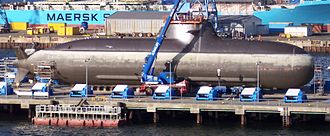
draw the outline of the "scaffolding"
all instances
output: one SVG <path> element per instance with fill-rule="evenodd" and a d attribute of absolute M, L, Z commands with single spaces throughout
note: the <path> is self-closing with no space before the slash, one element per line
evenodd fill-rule
<path fill-rule="evenodd" d="M 325 94 L 324 91 L 324 83 L 323 70 L 323 66 L 321 65 L 315 65 L 314 68 L 314 94 L 324 95 Z"/>
<path fill-rule="evenodd" d="M 41 61 L 37 63 L 39 64 L 35 66 L 34 71 L 35 76 L 37 81 L 40 82 L 46 83 L 50 82 L 54 78 L 55 68 L 55 61 Z"/>
<path fill-rule="evenodd" d="M 0 81 L 5 81 L 5 78 L 8 78 L 9 73 L 15 71 L 13 70 L 14 66 L 14 61 L 18 60 L 17 59 L 16 57 L 4 57 L 6 58 L 1 58 L 0 61 Z"/>

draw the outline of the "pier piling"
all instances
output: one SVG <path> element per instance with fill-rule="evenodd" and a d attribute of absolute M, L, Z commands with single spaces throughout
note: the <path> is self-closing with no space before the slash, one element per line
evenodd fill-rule
<path fill-rule="evenodd" d="M 325 122 L 330 122 L 330 114 L 325 114 L 325 119 L 324 117 Z"/>
<path fill-rule="evenodd" d="M 30 106 L 29 108 L 28 111 L 29 109 L 28 114 L 28 118 L 31 119 L 32 117 L 32 110 Z"/>
<path fill-rule="evenodd" d="M 290 113 L 288 109 L 288 107 L 284 107 L 282 113 L 283 111 L 282 116 L 282 126 L 285 127 L 289 127 L 291 124 L 291 120 Z"/>
<path fill-rule="evenodd" d="M 257 114 L 258 118 L 258 121 L 261 121 L 262 119 L 262 114 L 260 113 Z"/>
<path fill-rule="evenodd" d="M 172 117 L 173 119 L 176 118 L 176 114 L 175 111 L 172 111 Z"/>
<path fill-rule="evenodd" d="M 202 122 L 202 114 L 201 113 L 197 113 L 197 119 L 196 123 L 199 124 L 203 123 Z"/>
<path fill-rule="evenodd" d="M 241 126 L 245 126 L 247 122 L 246 117 L 246 115 L 244 114 L 242 115 L 241 116 Z"/>
<path fill-rule="evenodd" d="M 159 120 L 159 116 L 156 111 L 155 113 L 154 111 L 153 116 L 153 123 L 157 123 Z"/>
<path fill-rule="evenodd" d="M 215 111 L 214 116 L 215 114 L 215 119 L 218 120 L 219 116 L 217 111 Z"/>
<path fill-rule="evenodd" d="M 307 115 L 305 114 L 303 114 L 302 117 L 303 122 L 306 122 L 307 120 Z"/>
<path fill-rule="evenodd" d="M 9 105 L 9 113 L 13 113 L 13 105 Z"/>
<path fill-rule="evenodd" d="M 133 114 L 134 114 L 132 110 L 131 112 L 130 110 L 128 119 L 131 120 L 133 119 Z"/>

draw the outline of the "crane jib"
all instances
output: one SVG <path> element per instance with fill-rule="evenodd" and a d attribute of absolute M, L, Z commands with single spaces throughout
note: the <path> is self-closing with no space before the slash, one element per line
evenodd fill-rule
<path fill-rule="evenodd" d="M 160 43 L 158 41 L 155 45 L 155 46 L 152 51 L 151 55 L 155 55 L 159 46 L 160 46 Z"/>
<path fill-rule="evenodd" d="M 157 36 L 156 42 L 150 54 L 150 55 L 147 56 L 147 62 L 143 65 L 143 69 L 141 75 L 142 76 L 141 81 L 143 82 L 148 81 L 157 81 L 158 79 L 158 77 L 156 77 L 157 79 L 155 80 L 155 76 L 153 75 L 154 71 L 155 60 L 156 58 L 161 45 L 162 45 L 163 41 L 165 37 L 165 34 L 169 26 L 172 19 L 178 8 L 178 6 L 180 2 L 180 0 L 176 0 L 176 1 L 170 14 L 167 18 L 163 28 L 162 29 L 160 34 L 158 38 Z"/>

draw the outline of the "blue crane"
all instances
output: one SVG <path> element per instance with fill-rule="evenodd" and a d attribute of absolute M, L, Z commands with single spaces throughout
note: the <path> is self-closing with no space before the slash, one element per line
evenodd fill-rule
<path fill-rule="evenodd" d="M 159 76 L 154 76 L 154 67 L 158 52 L 165 38 L 165 35 L 171 22 L 177 14 L 184 4 L 179 5 L 181 0 L 176 0 L 173 6 L 172 10 L 170 14 L 167 18 L 165 24 L 156 40 L 156 41 L 150 54 L 146 56 L 145 60 L 145 64 L 143 64 L 143 66 L 141 74 L 141 81 L 142 83 L 163 84 L 170 84 L 175 82 L 174 77 L 175 76 L 170 76 L 175 74 L 171 70 L 173 68 L 170 66 L 170 70 L 170 71 L 164 71 L 159 74 Z M 192 4 L 193 3 L 197 3 L 202 4 L 202 11 L 200 11 L 204 17 L 212 23 L 214 31 L 217 33 L 219 32 L 218 21 L 218 13 L 215 0 L 205 0 L 202 2 L 198 0 L 193 0 Z M 210 12 L 208 6 L 210 2 L 211 4 L 211 10 Z M 167 63 L 171 65 L 171 61 Z M 186 1 L 182 2 L 185 3 Z"/>
<path fill-rule="evenodd" d="M 160 83 L 169 84 L 167 83 L 172 83 L 174 82 L 174 78 L 173 77 L 169 78 L 169 77 L 165 75 L 173 74 L 173 72 L 162 72 L 158 77 L 153 75 L 154 71 L 154 64 L 157 58 L 157 55 L 162 44 L 164 40 L 166 32 L 167 32 L 168 28 L 173 17 L 177 11 L 177 10 L 179 6 L 180 0 L 176 0 L 174 5 L 170 14 L 167 18 L 165 24 L 162 29 L 158 37 L 157 38 L 152 50 L 150 54 L 145 58 L 146 62 L 143 66 L 143 68 L 141 74 L 141 82 L 143 83 L 147 82 Z"/>
<path fill-rule="evenodd" d="M 211 20 L 213 21 L 211 21 L 213 25 L 214 32 L 218 34 L 219 33 L 220 33 L 218 21 L 218 12 L 216 7 L 216 3 L 215 0 L 211 0 L 212 11 L 210 12 L 208 12 L 212 19 Z M 206 5 L 208 5 L 207 3 Z"/>

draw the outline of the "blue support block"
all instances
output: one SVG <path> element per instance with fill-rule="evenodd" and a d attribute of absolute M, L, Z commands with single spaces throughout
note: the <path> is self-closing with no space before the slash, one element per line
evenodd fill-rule
<path fill-rule="evenodd" d="M 194 99 L 199 100 L 205 100 L 212 101 L 219 97 L 219 93 L 220 94 L 222 93 L 220 92 L 224 90 L 219 87 L 217 89 L 216 87 L 214 88 L 207 86 L 201 86 L 196 95 L 196 98 Z"/>
<path fill-rule="evenodd" d="M 128 85 L 117 85 L 113 90 L 110 96 L 112 98 L 122 98 L 126 99 L 132 97 L 134 97 L 134 93 L 133 89 L 129 88 Z"/>
<path fill-rule="evenodd" d="M 170 86 L 164 86 L 166 85 L 157 87 L 152 97 L 154 99 L 171 99 L 171 96 L 174 96 L 175 94 L 174 90 L 170 88 L 168 87 Z"/>
<path fill-rule="evenodd" d="M 92 86 L 88 86 L 85 84 L 76 84 L 71 90 L 69 96 L 72 97 L 88 97 L 88 95 L 93 95 L 93 91 L 91 87 Z"/>
<path fill-rule="evenodd" d="M 32 96 L 39 96 L 37 95 L 44 96 L 52 96 L 53 94 L 53 88 L 46 83 L 43 83 L 39 82 L 37 83 L 33 86 L 31 90 L 32 92 Z"/>
<path fill-rule="evenodd" d="M 287 103 L 302 103 L 307 100 L 307 96 L 305 95 L 304 94 L 300 89 L 288 89 L 288 90 L 285 95 L 284 98 L 284 102 Z"/>
<path fill-rule="evenodd" d="M 240 101 L 243 102 L 259 102 L 260 100 L 261 98 L 262 100 L 262 93 L 260 88 L 252 87 L 254 88 L 244 88 L 240 95 Z"/>
<path fill-rule="evenodd" d="M 0 95 L 8 95 L 13 94 L 13 89 L 11 85 L 5 82 L 0 82 Z"/>

